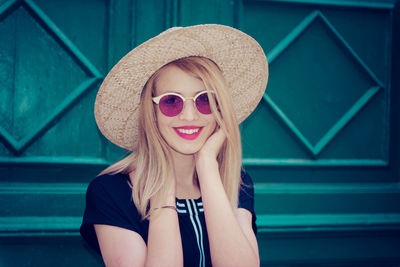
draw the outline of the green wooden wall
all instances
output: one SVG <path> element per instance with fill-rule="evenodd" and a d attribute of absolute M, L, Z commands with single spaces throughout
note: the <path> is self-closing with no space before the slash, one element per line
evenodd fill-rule
<path fill-rule="evenodd" d="M 266 52 L 270 65 L 270 77 L 266 94 L 255 112 L 241 126 L 244 155 L 243 164 L 255 181 L 257 221 L 262 266 L 400 266 L 400 50 L 400 3 L 394 0 L 201 0 L 0 0 L 0 266 L 101 266 L 101 260 L 90 252 L 79 237 L 78 231 L 84 207 L 84 196 L 87 184 L 99 171 L 126 153 L 108 142 L 95 127 L 93 105 L 96 92 L 107 71 L 130 49 L 171 26 L 207 23 L 220 23 L 244 30 L 258 40 Z"/>

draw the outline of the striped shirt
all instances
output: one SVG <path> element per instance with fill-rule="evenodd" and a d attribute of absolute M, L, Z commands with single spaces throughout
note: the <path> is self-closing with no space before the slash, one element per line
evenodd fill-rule
<path fill-rule="evenodd" d="M 149 224 L 147 220 L 142 220 L 132 200 L 131 193 L 131 189 L 128 183 L 130 177 L 125 174 L 116 174 L 114 175 L 106 174 L 97 177 L 89 184 L 86 195 L 86 206 L 80 231 L 82 236 L 90 246 L 100 254 L 99 244 L 94 229 L 94 224 L 104 224 L 123 228 L 137 232 L 147 244 L 148 228 Z M 200 267 L 211 266 L 211 260 L 209 244 L 202 199 L 176 199 L 176 205 L 181 235 L 184 261 L 184 266 L 198 266 Z M 246 173 L 242 172 L 242 178 L 243 184 L 240 191 L 239 198 L 239 207 L 249 210 L 253 216 L 253 229 L 256 234 L 257 230 L 255 223 L 254 202 L 254 195 L 253 184 L 250 177 Z"/>

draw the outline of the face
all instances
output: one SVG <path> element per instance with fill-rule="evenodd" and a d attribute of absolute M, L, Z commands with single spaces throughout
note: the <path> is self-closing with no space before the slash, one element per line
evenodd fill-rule
<path fill-rule="evenodd" d="M 216 126 L 216 122 L 212 114 L 203 114 L 198 111 L 195 104 L 192 100 L 185 100 L 182 112 L 176 116 L 170 117 L 163 114 L 160 110 L 158 105 L 155 105 L 158 129 L 166 142 L 173 150 L 181 154 L 190 155 L 198 152 L 209 136 L 213 133 Z M 194 97 L 200 92 L 206 90 L 202 81 L 184 72 L 176 66 L 171 65 L 166 67 L 161 71 L 156 84 L 156 88 L 155 97 L 165 93 L 177 93 L 186 98 Z"/>

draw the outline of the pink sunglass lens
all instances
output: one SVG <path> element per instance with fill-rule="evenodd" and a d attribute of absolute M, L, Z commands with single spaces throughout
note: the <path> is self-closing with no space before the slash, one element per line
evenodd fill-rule
<path fill-rule="evenodd" d="M 200 113 L 201 112 L 203 114 L 211 114 L 212 111 L 211 110 L 207 93 L 204 93 L 200 95 L 196 98 L 196 106 Z"/>
<path fill-rule="evenodd" d="M 159 107 L 162 113 L 167 116 L 172 117 L 178 115 L 182 110 L 183 106 L 183 102 L 181 98 L 177 96 L 173 95 L 169 95 L 162 97 L 159 104 Z"/>

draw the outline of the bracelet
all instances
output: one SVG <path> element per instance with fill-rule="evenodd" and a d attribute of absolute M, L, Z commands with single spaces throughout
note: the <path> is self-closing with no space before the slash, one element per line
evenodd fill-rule
<path fill-rule="evenodd" d="M 163 206 L 160 208 L 167 208 L 172 209 L 176 211 L 177 211 L 177 210 L 175 206 L 170 206 L 166 205 L 168 206 Z"/>
<path fill-rule="evenodd" d="M 165 205 L 167 206 L 163 206 L 159 208 L 154 208 L 153 211 L 160 210 L 158 209 L 166 208 L 171 209 L 177 212 L 177 210 L 175 206 L 169 205 Z"/>

